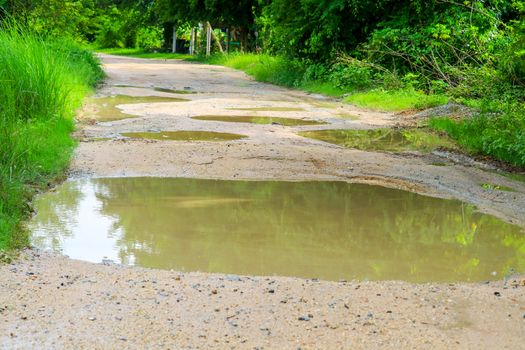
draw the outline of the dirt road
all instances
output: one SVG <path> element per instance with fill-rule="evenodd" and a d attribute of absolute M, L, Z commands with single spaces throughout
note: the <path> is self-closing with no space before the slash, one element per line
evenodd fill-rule
<path fill-rule="evenodd" d="M 300 349 L 317 348 L 393 348 L 464 349 L 525 348 L 525 278 L 518 276 L 500 282 L 481 284 L 411 284 L 403 282 L 329 282 L 276 277 L 244 277 L 154 270 L 90 264 L 47 253 L 27 251 L 13 264 L 0 266 L 0 348 L 184 348 Z M 178 62 L 102 56 L 108 79 L 97 95 L 174 96 L 152 88 L 167 88 L 187 93 L 176 95 L 189 101 L 123 105 L 121 110 L 138 117 L 102 123 L 93 123 L 90 118 L 97 105 L 87 105 L 79 116 L 80 130 L 76 133 L 81 141 L 71 167 L 71 177 L 155 176 L 230 179 L 337 180 L 377 184 L 444 198 L 454 198 L 476 205 L 483 211 L 510 222 L 525 226 L 525 184 L 482 169 L 474 163 L 456 162 L 432 154 L 367 152 L 347 149 L 298 136 L 297 131 L 345 128 L 363 129 L 397 125 L 403 117 L 390 114 L 366 111 L 317 96 L 254 82 L 242 73 L 225 68 Z M 244 139 L 225 142 L 186 142 L 130 139 L 120 136 L 124 132 L 173 131 L 178 130 L 215 131 L 246 135 Z M 190 118 L 202 115 L 247 115 L 304 118 L 325 121 L 326 125 L 285 127 L 281 125 L 265 125 L 203 121 Z M 511 187 L 513 192 L 482 188 L 482 182 Z M 448 166 L 437 166 L 446 160 Z"/>

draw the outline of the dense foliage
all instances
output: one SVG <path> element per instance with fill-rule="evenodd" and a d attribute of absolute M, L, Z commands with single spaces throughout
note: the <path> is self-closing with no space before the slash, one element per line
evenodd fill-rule
<path fill-rule="evenodd" d="M 154 10 L 154 0 L 64 0 L 0 0 L 0 6 L 5 14 L 16 18 L 18 22 L 25 22 L 36 34 L 53 37 L 69 37 L 78 42 L 93 43 L 100 47 L 132 47 L 139 46 L 149 48 L 160 48 L 164 43 L 162 35 L 162 27 Z"/>

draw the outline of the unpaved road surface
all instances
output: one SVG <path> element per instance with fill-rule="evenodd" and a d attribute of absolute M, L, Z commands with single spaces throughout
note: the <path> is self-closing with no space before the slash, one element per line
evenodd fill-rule
<path fill-rule="evenodd" d="M 412 284 L 404 282 L 330 282 L 277 277 L 256 277 L 162 271 L 112 265 L 99 265 L 76 261 L 58 255 L 28 250 L 13 264 L 0 266 L 0 348 L 70 348 L 103 349 L 126 348 L 155 349 L 235 348 L 248 349 L 362 349 L 381 348 L 404 349 L 468 349 L 525 348 L 525 277 L 517 276 L 498 282 L 479 284 Z M 102 56 L 108 79 L 97 95 L 174 96 L 169 93 L 154 91 L 152 87 L 191 91 L 196 93 L 180 95 L 188 102 L 177 102 L 123 105 L 121 110 L 138 117 L 105 123 L 92 123 L 89 112 L 94 106 L 87 106 L 80 115 L 79 145 L 71 169 L 71 177 L 152 176 L 260 180 L 337 180 L 379 184 L 443 198 L 454 198 L 477 205 L 481 210 L 513 223 L 525 225 L 525 185 L 482 169 L 475 163 L 455 162 L 435 154 L 366 152 L 347 149 L 298 136 L 297 131 L 342 128 L 365 129 L 400 124 L 400 116 L 366 111 L 315 96 L 252 81 L 242 73 L 225 68 L 176 62 Z M 236 133 L 248 136 L 244 139 L 225 142 L 186 142 L 139 140 L 120 137 L 123 132 L 192 130 Z M 190 117 L 202 115 L 248 115 L 315 119 L 325 121 L 327 125 L 294 127 L 202 121 Z M 514 188 L 514 193 L 481 188 L 483 182 Z M 243 111 L 238 108 L 269 108 L 295 108 L 301 111 Z M 445 161 L 449 166 L 436 166 Z"/>
<path fill-rule="evenodd" d="M 444 198 L 455 198 L 475 205 L 483 211 L 497 216 L 508 221 L 525 225 L 525 182 L 517 182 L 462 162 L 441 166 L 447 160 L 437 156 L 412 153 L 397 154 L 354 150 L 298 136 L 299 131 L 330 129 L 365 129 L 398 125 L 403 118 L 386 113 L 371 112 L 303 93 L 253 81 L 241 72 L 222 67 L 194 64 L 177 61 L 161 61 L 103 56 L 108 79 L 105 86 L 98 91 L 99 96 L 121 95 L 144 96 L 175 96 L 150 89 L 157 87 L 196 92 L 177 96 L 191 100 L 184 102 L 120 105 L 123 111 L 137 116 L 137 118 L 82 126 L 79 137 L 86 141 L 110 138 L 105 141 L 81 142 L 71 168 L 73 176 L 115 177 L 128 176 L 149 176 L 252 180 L 338 180 L 379 184 Z M 188 130 L 225 132 L 245 135 L 249 138 L 228 142 L 177 142 L 128 139 L 120 137 L 122 132 L 163 131 Z M 292 127 L 194 120 L 190 118 L 202 115 L 253 115 L 312 119 L 329 122 L 325 125 Z M 500 191 L 482 188 L 483 182 L 513 188 L 515 192 Z M 303 109 L 299 111 L 255 111 L 238 109 L 265 108 L 269 107 Z M 89 122 L 90 112 L 81 114 Z"/>
<path fill-rule="evenodd" d="M 446 349 L 523 349 L 525 329 L 525 278 L 487 284 L 433 284 L 413 285 L 401 282 L 328 282 L 276 277 L 247 277 L 194 273 L 186 273 L 115 266 L 96 265 L 57 256 L 27 252 L 17 264 L 0 267 L 0 344 L 7 349 L 195 349 L 202 348 L 229 349 Z"/>

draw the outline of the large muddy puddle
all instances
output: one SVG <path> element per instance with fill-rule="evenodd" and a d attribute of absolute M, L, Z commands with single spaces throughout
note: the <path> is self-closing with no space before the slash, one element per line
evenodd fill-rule
<path fill-rule="evenodd" d="M 327 124 L 326 122 L 308 119 L 287 118 L 279 117 L 253 116 L 232 116 L 210 115 L 204 115 L 202 116 L 196 116 L 191 118 L 193 119 L 207 121 L 212 121 L 233 122 L 240 123 L 267 124 L 290 126 L 319 125 Z"/>
<path fill-rule="evenodd" d="M 61 252 L 75 259 L 98 262 L 108 259 L 121 263 L 156 268 L 237 274 L 294 276 L 332 280 L 338 279 L 429 281 L 480 281 L 503 278 L 508 273 L 525 271 L 525 235 L 522 229 L 476 211 L 474 207 L 457 201 L 438 199 L 383 187 L 339 182 L 258 182 L 149 178 L 113 178 L 72 181 L 66 182 L 55 191 L 39 196 L 34 202 L 37 214 L 29 224 L 33 244 L 40 248 Z"/>
<path fill-rule="evenodd" d="M 438 148 L 455 148 L 454 142 L 447 138 L 428 131 L 414 129 L 412 130 L 373 129 L 371 130 L 330 130 L 308 131 L 299 133 L 299 135 L 345 147 L 368 151 L 388 151 L 392 152 L 413 151 L 419 151 L 428 152 Z"/>

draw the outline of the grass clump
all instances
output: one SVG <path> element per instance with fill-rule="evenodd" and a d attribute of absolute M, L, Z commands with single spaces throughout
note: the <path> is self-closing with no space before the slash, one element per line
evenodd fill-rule
<path fill-rule="evenodd" d="M 208 58 L 201 58 L 200 60 L 206 63 L 221 65 L 236 69 L 243 71 L 258 81 L 272 83 L 278 85 L 290 87 L 299 87 L 304 73 L 304 68 L 299 62 L 291 60 L 287 60 L 279 56 L 273 56 L 266 54 L 259 54 L 247 53 L 245 54 L 215 55 Z"/>
<path fill-rule="evenodd" d="M 525 167 L 525 106 L 522 104 L 502 104 L 503 109 L 499 111 L 484 110 L 472 117 L 456 120 L 445 118 L 434 118 L 429 121 L 429 126 L 436 130 L 445 131 L 463 147 L 469 152 L 480 155 L 486 155 L 501 160 L 518 167 Z"/>
<path fill-rule="evenodd" d="M 409 110 L 420 110 L 446 104 L 449 100 L 447 96 L 443 95 L 429 95 L 413 89 L 387 90 L 377 89 L 355 93 L 345 98 L 345 101 L 361 107 L 388 112 L 397 112 Z"/>
<path fill-rule="evenodd" d="M 70 134 L 74 127 L 73 121 L 74 111 L 80 104 L 82 99 L 103 76 L 97 60 L 88 52 L 68 40 L 45 40 L 12 23 L 2 26 L 0 33 L 0 250 L 8 250 L 27 245 L 27 236 L 20 226 L 20 222 L 29 215 L 29 202 L 37 189 L 44 186 L 61 175 L 69 160 L 75 144 Z"/>

